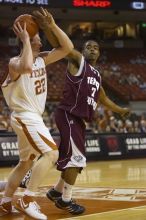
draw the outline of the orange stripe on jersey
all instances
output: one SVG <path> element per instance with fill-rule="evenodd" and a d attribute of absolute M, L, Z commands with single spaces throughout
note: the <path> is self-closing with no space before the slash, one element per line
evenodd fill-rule
<path fill-rule="evenodd" d="M 26 126 L 21 120 L 22 119 L 20 119 L 16 117 L 16 119 L 20 125 L 21 125 L 24 132 L 29 142 L 35 150 L 41 154 L 42 155 L 43 154 L 37 146 L 30 134 Z"/>
<path fill-rule="evenodd" d="M 45 137 L 41 134 L 38 132 L 39 135 L 46 144 L 54 150 L 58 150 L 57 145 L 52 142 Z"/>
<path fill-rule="evenodd" d="M 17 76 L 16 79 L 15 79 L 11 82 L 16 82 L 21 76 L 21 74 Z"/>

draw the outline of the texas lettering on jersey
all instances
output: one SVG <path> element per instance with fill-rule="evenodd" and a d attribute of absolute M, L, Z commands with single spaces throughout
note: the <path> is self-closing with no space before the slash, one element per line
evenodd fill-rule
<path fill-rule="evenodd" d="M 45 92 L 45 87 L 46 83 L 45 81 L 45 77 L 39 78 L 42 76 L 46 75 L 46 69 L 44 68 L 40 68 L 38 69 L 34 69 L 30 75 L 30 78 L 37 78 L 34 83 L 35 91 L 36 95 L 38 95 Z"/>
<path fill-rule="evenodd" d="M 46 74 L 46 72 L 45 68 L 41 68 L 39 69 L 33 70 L 31 74 L 30 73 L 30 78 L 34 78 L 42 76 Z"/>

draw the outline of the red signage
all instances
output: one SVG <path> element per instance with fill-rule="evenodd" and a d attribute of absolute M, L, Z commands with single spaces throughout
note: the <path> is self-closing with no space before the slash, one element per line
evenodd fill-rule
<path fill-rule="evenodd" d="M 73 0 L 73 6 L 76 7 L 85 7 L 100 8 L 109 8 L 113 5 L 112 4 L 110 0 Z"/>

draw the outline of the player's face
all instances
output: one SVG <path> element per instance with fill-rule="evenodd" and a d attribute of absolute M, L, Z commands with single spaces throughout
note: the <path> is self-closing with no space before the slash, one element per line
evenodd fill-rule
<path fill-rule="evenodd" d="M 31 44 L 32 50 L 35 56 L 39 56 L 38 55 L 40 52 L 40 50 L 42 46 L 41 40 L 38 34 L 36 35 L 35 35 L 31 41 Z"/>
<path fill-rule="evenodd" d="M 97 60 L 100 54 L 99 47 L 99 45 L 94 41 L 88 41 L 85 45 L 84 47 L 83 54 L 85 57 L 85 59 L 90 60 Z"/>

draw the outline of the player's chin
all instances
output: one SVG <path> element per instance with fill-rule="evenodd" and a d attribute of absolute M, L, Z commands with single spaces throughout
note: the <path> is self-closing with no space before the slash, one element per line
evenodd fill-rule
<path fill-rule="evenodd" d="M 90 54 L 89 58 L 92 59 L 97 59 L 97 55 L 95 54 Z"/>

